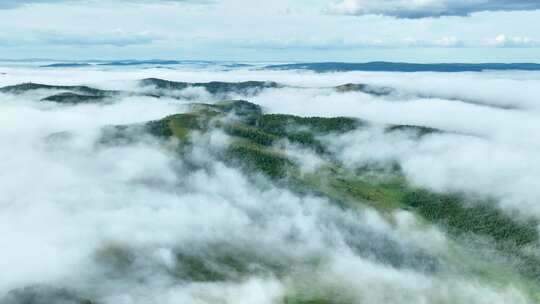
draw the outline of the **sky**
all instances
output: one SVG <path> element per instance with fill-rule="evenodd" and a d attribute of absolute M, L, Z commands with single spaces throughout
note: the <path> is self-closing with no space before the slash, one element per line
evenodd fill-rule
<path fill-rule="evenodd" d="M 64 60 L 117 59 L 175 59 L 253 61 L 339 61 L 362 62 L 379 60 L 417 62 L 540 62 L 540 34 L 537 29 L 540 18 L 540 1 L 534 0 L 278 0 L 269 1 L 237 0 L 138 0 L 134 1 L 114 0 L 0 0 L 0 59 L 46 58 Z"/>

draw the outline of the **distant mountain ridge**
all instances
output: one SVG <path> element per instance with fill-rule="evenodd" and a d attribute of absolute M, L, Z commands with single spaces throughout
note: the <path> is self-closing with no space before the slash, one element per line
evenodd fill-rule
<path fill-rule="evenodd" d="M 50 64 L 42 66 L 43 67 L 58 68 L 77 67 L 87 67 L 92 66 L 91 64 L 87 63 L 53 63 L 55 64 Z"/>
<path fill-rule="evenodd" d="M 204 66 L 213 65 L 222 65 L 231 68 L 248 67 L 252 65 L 237 62 L 193 60 L 160 60 L 156 59 L 146 60 L 118 60 L 104 61 L 100 60 L 92 61 L 83 61 L 79 62 L 75 61 L 59 62 L 43 65 L 40 67 L 51 68 L 82 67 L 101 66 L 135 66 L 154 65 L 163 66 L 186 65 Z"/>
<path fill-rule="evenodd" d="M 112 98 L 125 96 L 141 96 L 154 98 L 193 99 L 200 98 L 200 95 L 178 95 L 178 92 L 191 88 L 203 89 L 215 98 L 222 99 L 236 98 L 240 95 L 244 97 L 253 97 L 268 89 L 290 88 L 303 89 L 308 89 L 308 87 L 296 87 L 272 81 L 253 81 L 231 82 L 216 81 L 206 82 L 181 82 L 155 78 L 145 78 L 136 82 L 144 91 L 131 91 L 105 90 L 83 85 L 56 85 L 33 83 L 24 83 L 2 87 L 0 87 L 0 93 L 17 95 L 39 90 L 43 92 L 52 91 L 52 95 L 47 95 L 39 100 L 44 101 L 71 104 L 87 103 L 108 101 Z M 329 89 L 339 93 L 364 93 L 379 98 L 387 98 L 392 101 L 396 96 L 407 99 L 411 98 L 422 99 L 442 98 L 449 100 L 458 100 L 465 103 L 488 106 L 503 109 L 516 109 L 520 107 L 512 102 L 497 105 L 486 104 L 479 100 L 459 98 L 451 95 L 434 95 L 427 92 L 411 92 L 393 87 L 376 85 L 365 83 L 348 83 L 331 87 L 319 87 L 323 89 Z"/>
<path fill-rule="evenodd" d="M 302 63 L 271 65 L 266 66 L 265 69 L 280 70 L 308 70 L 316 72 L 336 72 L 359 71 L 394 72 L 480 72 L 490 70 L 504 71 L 511 70 L 536 71 L 540 71 L 540 64 L 534 63 L 455 63 L 431 63 L 427 64 L 415 63 L 385 62 L 379 60 L 378 62 L 356 63 L 334 62 Z"/>
<path fill-rule="evenodd" d="M 151 66 L 155 65 L 160 66 L 179 66 L 183 65 L 192 66 L 206 66 L 215 65 L 222 66 L 226 68 L 259 68 L 271 70 L 307 70 L 321 73 L 328 72 L 365 71 L 382 72 L 479 72 L 492 70 L 495 71 L 508 71 L 512 70 L 523 71 L 540 71 L 540 63 L 419 63 L 397 62 L 377 61 L 360 63 L 350 62 L 321 62 L 299 63 L 288 63 L 268 64 L 263 62 L 255 63 L 250 63 L 230 61 L 185 60 L 164 60 L 153 59 L 149 60 L 117 60 L 76 61 L 56 62 L 40 66 L 48 68 L 94 67 L 105 66 Z"/>

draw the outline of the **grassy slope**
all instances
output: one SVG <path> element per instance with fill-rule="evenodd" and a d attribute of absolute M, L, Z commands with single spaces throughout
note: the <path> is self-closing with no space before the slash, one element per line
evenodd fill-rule
<path fill-rule="evenodd" d="M 195 130 L 203 132 L 215 127 L 220 128 L 234 139 L 228 150 L 220 156 L 225 162 L 248 169 L 248 172 L 260 172 L 281 183 L 299 191 L 310 191 L 324 195 L 351 208 L 363 208 L 367 205 L 386 213 L 401 209 L 409 210 L 415 213 L 421 221 L 443 227 L 454 240 L 449 257 L 455 264 L 459 264 L 470 275 L 489 282 L 504 285 L 512 283 L 528 291 L 531 296 L 540 302 L 540 258 L 529 250 L 539 244 L 536 223 L 518 221 L 493 207 L 494 203 L 488 201 L 471 203 L 469 198 L 458 194 L 435 193 L 414 187 L 396 170 L 389 175 L 368 167 L 352 173 L 333 159 L 323 144 L 318 139 L 319 135 L 347 132 L 365 126 L 365 122 L 355 119 L 343 117 L 332 118 L 302 117 L 288 115 L 264 114 L 258 106 L 244 101 L 227 101 L 216 104 L 194 104 L 190 113 L 173 115 L 163 119 L 147 123 L 146 127 L 151 134 L 166 138 L 174 137 L 185 143 L 189 142 L 191 132 Z M 302 173 L 294 161 L 287 156 L 286 152 L 275 148 L 275 144 L 284 139 L 312 150 L 328 161 L 327 165 L 313 173 Z M 466 250 L 461 241 L 470 237 L 490 239 L 498 256 L 512 258 L 495 265 L 480 254 Z M 200 261 L 181 256 L 179 258 L 188 261 L 188 273 L 194 272 L 201 281 L 220 279 L 220 270 L 212 269 Z M 326 295 L 308 297 L 291 295 L 284 303 L 336 303 Z M 70 87 L 62 86 L 53 88 L 102 97 L 112 92 L 81 86 Z M 48 89 L 52 87 L 34 84 L 25 84 L 17 86 L 1 88 L 1 92 L 19 93 L 35 89 Z M 433 129 L 414 126 L 389 126 L 387 132 L 409 129 L 421 136 L 441 131 Z M 228 265 L 240 273 L 246 269 L 239 261 L 225 257 L 216 257 L 218 264 Z M 265 87 L 265 83 L 244 83 L 236 87 L 242 89 L 249 87 Z M 366 90 L 353 85 L 339 86 L 337 91 Z M 230 90 L 229 84 L 209 84 L 215 85 L 215 93 Z M 177 84 L 164 83 L 164 89 Z M 237 118 L 231 119 L 231 113 Z"/>
<path fill-rule="evenodd" d="M 392 174 L 382 174 L 368 167 L 359 172 L 350 172 L 334 162 L 314 173 L 300 174 L 293 161 L 287 158 L 285 151 L 276 151 L 272 145 L 278 141 L 285 139 L 313 150 L 324 157 L 327 152 L 323 144 L 317 140 L 317 135 L 346 132 L 365 125 L 361 121 L 349 118 L 310 118 L 285 115 L 264 115 L 259 109 L 244 102 L 227 102 L 215 105 L 198 105 L 193 113 L 168 117 L 170 129 L 175 136 L 185 140 L 192 129 L 201 130 L 201 124 L 207 124 L 210 118 L 219 119 L 220 115 L 235 112 L 239 115 L 237 120 L 226 120 L 216 125 L 236 139 L 225 155 L 225 161 L 250 168 L 263 173 L 276 180 L 287 180 L 289 184 L 302 186 L 354 207 L 360 207 L 366 204 L 384 212 L 389 212 L 399 209 L 411 210 L 426 222 L 438 225 L 446 230 L 457 239 L 471 235 L 492 240 L 498 253 L 502 256 L 510 256 L 518 262 L 495 267 L 477 258 L 468 256 L 464 261 L 459 261 L 466 254 L 461 250 L 457 250 L 453 255 L 457 262 L 467 266 L 472 273 L 491 281 L 520 283 L 538 297 L 538 289 L 534 286 L 540 282 L 540 260 L 531 254 L 526 254 L 525 247 L 538 245 L 538 236 L 535 223 L 518 221 L 495 208 L 492 202 L 475 202 L 471 205 L 465 196 L 430 192 L 424 189 L 418 189 L 409 184 L 398 171 Z M 431 129 L 409 126 L 393 126 L 388 128 L 389 132 L 407 128 L 417 131 L 419 136 L 439 131 Z"/>

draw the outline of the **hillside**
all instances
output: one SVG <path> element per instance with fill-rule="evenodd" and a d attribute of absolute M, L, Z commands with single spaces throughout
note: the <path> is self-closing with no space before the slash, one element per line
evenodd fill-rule
<path fill-rule="evenodd" d="M 17 126 L 6 130 L 20 130 L 9 141 L 26 153 L 6 154 L 6 159 L 22 159 L 10 171 L 14 177 L 28 169 L 33 181 L 27 195 L 21 194 L 28 207 L 45 201 L 47 208 L 37 205 L 23 213 L 55 217 L 56 211 L 63 214 L 57 230 L 68 234 L 63 240 L 83 252 L 74 263 L 87 266 L 75 271 L 77 278 L 73 279 L 70 268 L 59 280 L 36 280 L 14 285 L 0 296 L 0 304 L 109 304 L 119 295 L 141 287 L 140 298 L 149 290 L 208 288 L 248 284 L 248 291 L 257 290 L 253 282 L 277 282 L 280 288 L 272 303 L 295 304 L 351 304 L 374 298 L 374 303 L 383 303 L 387 294 L 370 289 L 392 289 L 391 299 L 409 298 L 428 303 L 469 303 L 481 293 L 508 299 L 522 299 L 521 303 L 540 302 L 540 240 L 537 217 L 518 214 L 502 207 L 499 196 L 468 191 L 437 189 L 417 179 L 447 164 L 428 153 L 433 148 L 438 156 L 447 153 L 447 140 L 470 147 L 493 139 L 480 133 L 434 127 L 421 121 L 400 124 L 384 123 L 360 115 L 340 116 L 296 115 L 261 106 L 279 97 L 307 108 L 321 106 L 313 95 L 329 97 L 336 102 L 350 98 L 349 109 L 402 106 L 417 102 L 424 107 L 439 102 L 426 93 L 409 93 L 391 86 L 356 82 L 318 87 L 298 86 L 269 81 L 221 82 L 180 82 L 146 77 L 127 89 L 110 90 L 84 85 L 69 86 L 28 83 L 0 88 L 6 111 L 19 107 L 29 120 L 44 123 L 38 136 L 31 136 L 17 120 L 5 120 Z M 506 113 L 518 110 L 485 102 L 460 99 L 458 104 Z M 426 157 L 428 166 L 410 166 L 420 156 Z M 466 162 L 477 151 L 471 148 L 458 160 Z M 21 187 L 5 179 L 8 190 Z M 358 285 L 355 278 L 372 278 Z M 7 206 L 8 212 L 20 212 Z M 183 94 L 195 89 L 196 94 Z"/>
<path fill-rule="evenodd" d="M 178 139 L 180 147 L 176 151 L 182 155 L 193 149 L 192 134 L 210 133 L 219 130 L 230 136 L 230 142 L 224 150 L 213 151 L 215 157 L 229 166 L 242 168 L 246 174 L 253 176 L 264 174 L 277 185 L 303 195 L 307 194 L 323 197 L 343 208 L 361 209 L 372 208 L 389 215 L 400 210 L 412 212 L 427 225 L 434 225 L 444 230 L 454 242 L 454 248 L 444 258 L 444 262 L 432 262 L 454 265 L 455 270 L 494 284 L 518 283 L 534 297 L 540 296 L 538 285 L 540 281 L 540 257 L 529 250 L 540 245 L 536 222 L 529 222 L 516 219 L 498 210 L 492 202 L 456 193 L 437 193 L 414 185 L 407 181 L 398 166 L 384 168 L 368 166 L 352 170 L 335 158 L 321 139 L 370 126 L 370 122 L 344 117 L 328 118 L 267 114 L 257 105 L 241 100 L 220 102 L 215 104 L 192 104 L 190 113 L 175 115 L 147 123 L 144 127 L 153 135 L 165 140 Z M 315 154 L 323 161 L 315 171 L 306 171 L 302 167 L 302 156 L 291 155 L 287 148 L 281 146 L 285 142 Z M 410 132 L 419 138 L 443 131 L 421 127 L 401 125 L 387 125 L 384 132 Z M 211 281 L 224 279 L 204 262 L 189 260 L 197 265 L 197 273 L 184 274 Z M 115 127 L 116 131 L 108 130 L 102 144 L 117 142 L 119 138 L 130 138 L 129 127 Z M 299 301 L 289 299 L 286 303 L 335 303 L 333 299 L 325 297 Z M 494 249 L 499 259 L 497 264 L 484 263 L 483 256 Z M 476 239 L 489 241 L 471 252 L 469 242 Z M 398 266 L 405 261 L 397 256 L 385 258 L 385 262 Z M 249 271 L 239 264 L 241 271 Z M 428 260 L 435 257 L 424 256 Z"/>

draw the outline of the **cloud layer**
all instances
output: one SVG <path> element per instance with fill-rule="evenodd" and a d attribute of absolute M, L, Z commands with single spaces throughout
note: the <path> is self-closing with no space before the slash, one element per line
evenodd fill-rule
<path fill-rule="evenodd" d="M 540 9 L 540 3 L 536 1 L 520 0 L 424 0 L 420 1 L 412 0 L 342 0 L 330 4 L 329 10 L 331 13 L 355 15 L 383 15 L 401 18 L 410 18 L 412 19 L 430 17 L 453 16 L 467 16 L 475 12 L 492 11 L 517 11 L 536 10 Z"/>
<path fill-rule="evenodd" d="M 254 177 L 220 162 L 213 154 L 229 144 L 229 137 L 218 130 L 204 134 L 194 134 L 194 150 L 180 159 L 169 144 L 152 140 L 111 146 L 95 144 L 102 126 L 136 123 L 182 112 L 189 100 L 179 100 L 127 97 L 102 105 L 61 106 L 37 102 L 39 95 L 0 95 L 0 141 L 6 148 L 0 150 L 0 206 L 0 247 L 10 249 L 0 251 L 0 300 L 6 294 L 15 295 L 29 285 L 38 291 L 53 287 L 70 290 L 100 303 L 141 304 L 158 303 L 236 303 L 265 304 L 282 303 L 286 297 L 309 298 L 327 294 L 343 302 L 402 303 L 404 298 L 413 303 L 478 303 L 483 304 L 528 303 L 527 297 L 516 285 L 472 279 L 460 272 L 465 254 L 456 253 L 458 240 L 449 241 L 440 228 L 421 222 L 407 210 L 382 214 L 369 208 L 349 209 L 338 207 L 324 197 L 292 192 L 259 176 Z M 534 137 L 513 138 L 527 123 L 536 128 L 538 106 L 533 100 L 540 77 L 534 73 L 523 75 L 494 74 L 416 75 L 357 73 L 321 74 L 251 70 L 230 71 L 155 69 L 64 69 L 2 68 L 0 86 L 28 81 L 63 84 L 89 84 L 103 88 L 132 90 L 137 88 L 134 80 L 150 77 L 192 82 L 216 80 L 275 80 L 296 87 L 269 90 L 252 99 L 270 112 L 306 115 L 348 115 L 385 123 L 412 123 L 436 126 L 446 130 L 478 133 L 483 137 L 437 136 L 417 144 L 408 134 L 380 135 L 375 128 L 334 138 L 337 156 L 352 165 L 362 164 L 365 154 L 379 156 L 379 161 L 402 157 L 410 162 L 409 170 L 426 174 L 416 181 L 422 185 L 432 177 L 443 186 L 450 183 L 444 176 L 461 178 L 472 172 L 474 179 L 455 184 L 482 189 L 486 180 L 505 182 L 515 172 L 526 173 L 533 181 L 537 158 L 528 158 L 540 141 Z M 360 80 L 395 87 L 404 93 L 380 99 L 363 93 L 338 93 L 327 87 Z M 200 280 L 202 264 L 210 268 L 221 279 L 210 281 Z M 524 113 L 496 108 L 506 98 L 512 99 Z M 68 130 L 73 136 L 51 142 L 49 134 Z M 191 90 L 188 95 L 213 103 L 207 92 Z M 499 141 L 502 147 L 490 159 L 480 162 Z M 452 100 L 456 98 L 482 100 L 483 106 Z M 306 154 L 289 145 L 283 146 L 287 153 Z M 513 100 L 514 93 L 528 87 L 529 93 Z M 520 157 L 503 161 L 522 146 Z M 435 95 L 439 98 L 421 99 L 419 93 Z M 499 170 L 489 169 L 490 160 L 497 164 Z M 468 85 L 470 90 L 453 90 Z M 237 269 L 249 269 L 248 276 Z M 57 295 L 54 290 L 42 294 Z M 62 301 L 44 298 L 51 303 Z"/>

